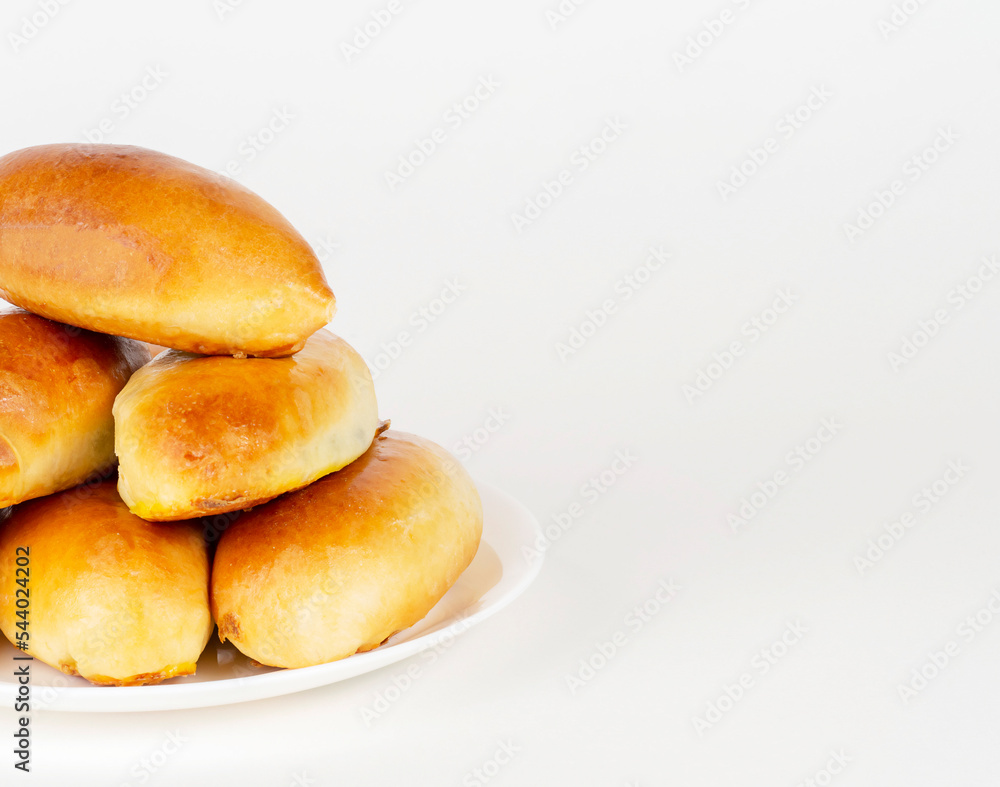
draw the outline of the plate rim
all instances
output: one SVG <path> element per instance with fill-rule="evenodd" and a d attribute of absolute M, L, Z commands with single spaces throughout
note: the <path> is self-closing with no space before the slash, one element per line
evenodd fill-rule
<path fill-rule="evenodd" d="M 449 623 L 412 639 L 384 646 L 329 663 L 293 669 L 283 669 L 263 674 L 193 683 L 122 687 L 71 686 L 56 688 L 56 699 L 40 704 L 32 699 L 31 712 L 47 713 L 58 712 L 100 713 L 119 712 L 153 712 L 222 706 L 288 695 L 329 685 L 380 669 L 416 655 L 460 634 L 496 614 L 522 595 L 538 576 L 544 562 L 545 550 L 535 550 L 536 557 L 519 561 L 521 568 L 511 586 L 503 589 L 500 596 L 469 615 L 460 615 Z M 484 516 L 483 542 L 495 549 L 506 574 L 510 563 L 486 537 L 490 522 L 489 507 L 509 509 L 518 524 L 508 547 L 522 548 L 530 532 L 532 546 L 542 534 L 540 523 L 531 511 L 510 494 L 492 484 L 475 479 L 475 484 L 483 500 Z M 14 702 L 18 684 L 0 676 L 0 703 Z M 502 576 L 497 584 L 487 590 L 476 604 L 504 583 Z M 32 696 L 43 690 L 50 687 L 32 685 Z"/>

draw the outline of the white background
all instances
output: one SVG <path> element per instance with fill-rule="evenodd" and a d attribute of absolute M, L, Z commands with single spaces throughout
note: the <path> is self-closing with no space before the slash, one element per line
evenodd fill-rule
<path fill-rule="evenodd" d="M 547 543 L 545 569 L 528 593 L 499 615 L 467 633 L 373 724 L 360 713 L 408 666 L 406 662 L 328 688 L 237 706 L 152 714 L 35 714 L 31 776 L 12 771 L 13 755 L 0 755 L 4 784 L 460 785 L 486 766 L 498 785 L 797 785 L 991 785 L 998 779 L 1000 621 L 988 605 L 1000 584 L 997 475 L 999 278 L 975 280 L 984 256 L 999 255 L 998 7 L 987 0 L 907 0 L 896 16 L 889 0 L 698 0 L 586 0 L 562 21 L 548 15 L 560 2 L 398 0 L 389 23 L 353 55 L 342 48 L 388 2 L 160 2 L 8 1 L 0 19 L 1 150 L 94 136 L 104 120 L 104 141 L 146 145 L 218 170 L 236 161 L 239 179 L 283 211 L 320 252 L 340 309 L 331 326 L 377 365 L 381 416 L 453 449 L 469 436 L 468 468 L 523 501 L 545 526 L 576 504 L 579 515 Z M 446 131 L 433 153 L 394 189 L 386 179 L 437 127 Z M 513 220 L 563 169 L 572 179 L 526 227 Z M 498 85 L 459 126 L 445 117 L 483 79 Z M 635 458 L 608 490 L 595 496 L 584 488 L 611 465 L 618 451 Z M 625 128 L 584 171 L 576 162 L 610 120 Z M 415 317 L 455 280 L 463 291 L 428 326 Z M 652 599 L 664 580 L 680 590 L 639 626 L 632 611 Z M 623 278 L 645 265 L 653 247 L 671 255 L 636 291 Z M 247 153 L 276 112 L 291 116 L 262 150 Z M 173 733 L 184 741 L 153 773 L 144 766 Z M 742 525 L 731 518 L 760 488 L 773 491 Z M 502 427 L 479 444 L 476 435 L 495 407 L 505 414 Z M 874 223 L 859 235 L 845 230 L 873 202 Z M 498 771 L 488 764 L 502 741 L 517 751 Z M 901 693 L 921 667 L 931 676 L 907 699 Z M 576 329 L 588 336 L 571 354 L 558 351 Z M 778 644 L 789 623 L 806 630 L 793 645 Z M 387 354 L 402 330 L 410 341 L 387 366 Z M 781 315 L 765 312 L 782 293 L 794 303 Z M 949 662 L 936 670 L 931 657 L 951 644 Z M 616 652 L 604 663 L 599 646 L 617 640 Z M 14 713 L 3 710 L 0 730 L 14 730 Z M 773 321 L 756 339 L 753 317 Z M 966 468 L 941 483 L 950 461 Z M 887 209 L 876 201 L 900 181 Z M 593 316 L 611 298 L 614 313 Z"/>

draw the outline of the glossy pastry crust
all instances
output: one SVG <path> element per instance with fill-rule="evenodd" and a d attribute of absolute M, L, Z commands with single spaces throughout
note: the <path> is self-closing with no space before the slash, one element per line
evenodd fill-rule
<path fill-rule="evenodd" d="M 91 486 L 85 485 L 13 508 L 0 527 L 0 628 L 9 640 L 16 641 L 18 578 L 26 576 L 29 605 L 29 654 L 66 673 L 81 676 L 96 684 L 125 686 L 155 683 L 168 678 L 192 673 L 213 629 L 208 603 L 209 562 L 206 545 L 198 523 L 151 524 L 131 515 L 118 497 L 113 481 Z M 16 556 L 27 550 L 27 574 L 17 574 Z"/>
<path fill-rule="evenodd" d="M 150 360 L 146 346 L 131 340 L 99 334 L 60 324 L 12 307 L 0 308 L 0 507 L 63 490 L 110 469 L 114 463 L 114 442 L 113 401 L 135 370 Z"/>
<path fill-rule="evenodd" d="M 174 351 L 163 353 L 133 376 L 114 404 L 116 452 L 119 458 L 119 492 L 133 513 L 151 521 L 168 521 L 247 508 L 303 486 L 353 461 L 370 446 L 379 422 L 372 378 L 364 360 L 343 340 L 324 330 L 314 334 L 294 357 L 276 359 L 205 357 Z"/>
<path fill-rule="evenodd" d="M 378 436 L 368 451 L 354 463 L 300 491 L 291 493 L 242 515 L 222 534 L 213 563 L 211 602 L 221 640 L 230 640 L 245 654 L 263 664 L 282 667 L 300 667 L 330 662 L 374 647 L 423 618 L 452 585 L 476 555 L 482 532 L 482 506 L 477 490 L 465 470 L 444 449 L 420 437 L 391 430 Z"/>
<path fill-rule="evenodd" d="M 55 144 L 23 149 L 0 159 L 0 297 L 48 318 L 97 331 L 204 354 L 283 356 L 297 351 L 308 336 L 331 320 L 336 305 L 317 258 L 305 240 L 276 209 L 237 182 L 174 157 L 138 147 L 115 145 Z"/>

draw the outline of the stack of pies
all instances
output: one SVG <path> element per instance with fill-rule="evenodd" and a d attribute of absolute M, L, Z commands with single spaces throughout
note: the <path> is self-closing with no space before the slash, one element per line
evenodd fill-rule
<path fill-rule="evenodd" d="M 0 296 L 11 305 L 0 314 L 0 506 L 0 628 L 9 640 L 48 664 L 101 685 L 141 685 L 191 673 L 217 624 L 219 636 L 262 665 L 300 667 L 325 663 L 373 648 L 424 617 L 475 557 L 483 527 L 478 491 L 466 472 L 442 447 L 379 422 L 372 376 L 358 352 L 324 328 L 335 312 L 335 298 L 309 245 L 277 210 L 234 181 L 170 156 L 132 146 L 47 144 L 0 157 Z"/>

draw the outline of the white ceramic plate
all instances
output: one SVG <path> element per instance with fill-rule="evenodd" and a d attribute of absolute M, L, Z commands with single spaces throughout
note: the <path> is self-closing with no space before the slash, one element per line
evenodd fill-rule
<path fill-rule="evenodd" d="M 288 694 L 340 681 L 389 665 L 430 648 L 449 643 L 454 637 L 504 608 L 530 585 L 541 569 L 541 556 L 528 561 L 521 547 L 534 547 L 540 528 L 532 514 L 512 498 L 489 484 L 478 484 L 484 508 L 484 533 L 477 556 L 457 582 L 421 622 L 399 633 L 377 649 L 325 665 L 290 670 L 256 667 L 229 643 L 221 644 L 214 634 L 202 656 L 195 676 L 176 678 L 154 686 L 124 687 L 97 687 L 80 678 L 67 676 L 35 659 L 30 664 L 31 710 L 103 712 L 126 712 L 181 709 L 228 704 Z M 18 651 L 0 635 L 0 705 L 12 707 L 18 687 L 13 678 Z"/>

